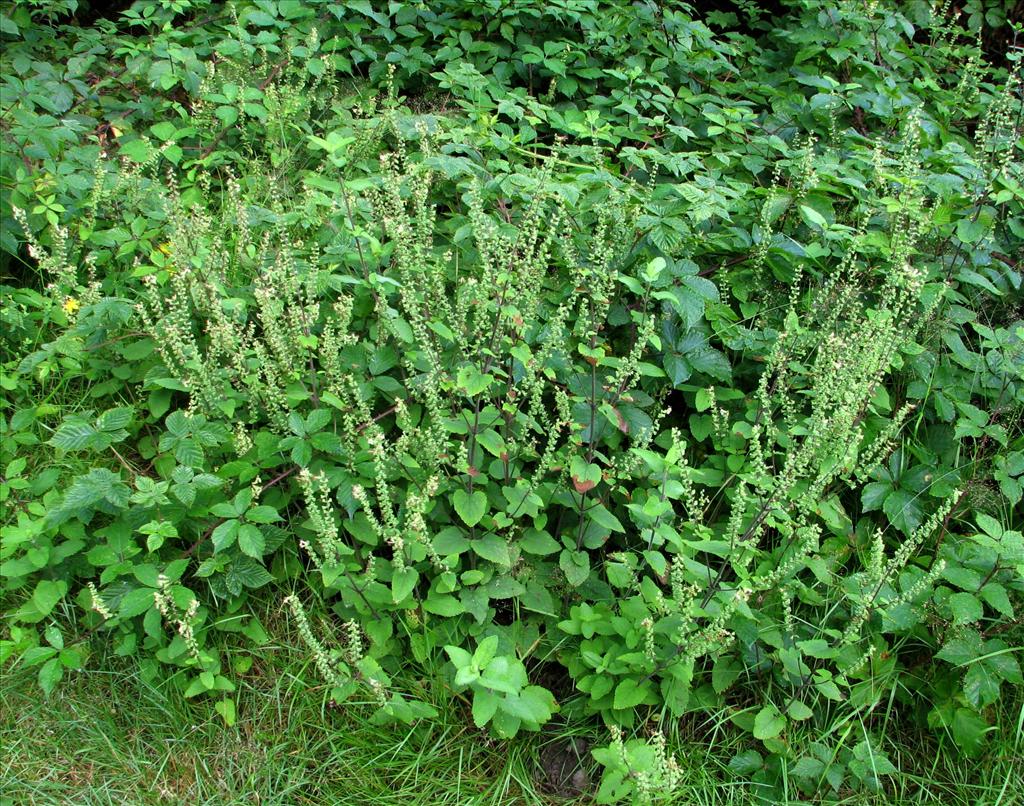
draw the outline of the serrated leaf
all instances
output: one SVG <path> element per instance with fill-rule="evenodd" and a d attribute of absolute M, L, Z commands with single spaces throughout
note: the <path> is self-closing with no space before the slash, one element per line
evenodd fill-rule
<path fill-rule="evenodd" d="M 538 686 L 530 686 L 517 693 L 509 695 L 502 703 L 502 710 L 520 719 L 528 725 L 539 726 L 545 723 L 550 719 L 555 708 L 554 698 L 548 690 Z"/>
<path fill-rule="evenodd" d="M 450 527 L 438 533 L 433 539 L 434 547 L 441 557 L 456 556 L 468 550 L 470 546 L 470 542 L 458 528 L 454 527 Z"/>
<path fill-rule="evenodd" d="M 712 670 L 712 685 L 716 693 L 720 694 L 727 690 L 739 677 L 743 670 L 743 665 L 735 658 L 729 655 L 721 655 L 715 661 Z"/>
<path fill-rule="evenodd" d="M 997 539 L 1002 536 L 1003 530 L 1001 523 L 991 516 L 982 512 L 980 512 L 975 515 L 976 522 L 983 532 L 993 538 Z"/>
<path fill-rule="evenodd" d="M 949 598 L 948 603 L 953 616 L 954 624 L 967 624 L 975 622 L 981 619 L 983 615 L 983 606 L 976 596 L 967 592 L 953 593 Z"/>
<path fill-rule="evenodd" d="M 244 555 L 238 557 L 231 563 L 225 576 L 225 584 L 232 583 L 253 589 L 261 587 L 271 581 L 273 577 L 262 564 L 250 557 Z"/>
<path fill-rule="evenodd" d="M 118 607 L 118 615 L 123 618 L 132 618 L 148 611 L 154 606 L 155 602 L 154 596 L 155 590 L 151 588 L 137 588 L 126 594 L 121 600 Z"/>
<path fill-rule="evenodd" d="M 246 520 L 252 523 L 263 524 L 268 524 L 282 519 L 276 509 L 270 506 L 264 505 L 260 505 L 251 508 L 246 511 L 244 516 Z"/>
<path fill-rule="evenodd" d="M 235 519 L 228 519 L 217 526 L 213 531 L 211 535 L 214 547 L 214 553 L 218 553 L 234 545 L 241 524 Z"/>
<path fill-rule="evenodd" d="M 471 542 L 472 549 L 478 556 L 500 565 L 509 566 L 511 562 L 508 545 L 505 539 L 493 533 L 489 533 L 481 538 Z"/>
<path fill-rule="evenodd" d="M 259 528 L 250 524 L 241 524 L 238 529 L 237 534 L 237 541 L 239 548 L 242 552 L 250 557 L 258 559 L 262 558 L 265 550 L 265 541 L 264 536 Z"/>
<path fill-rule="evenodd" d="M 966 664 L 983 654 L 983 648 L 981 636 L 976 631 L 968 630 L 965 635 L 947 642 L 935 656 L 957 666 Z"/>
<path fill-rule="evenodd" d="M 887 482 L 873 482 L 865 485 L 861 493 L 861 503 L 863 511 L 867 512 L 880 510 L 886 498 L 892 490 L 891 484 Z"/>
<path fill-rule="evenodd" d="M 621 523 L 603 504 L 588 508 L 587 514 L 593 521 L 604 528 L 612 531 L 621 532 L 625 531 Z"/>
<path fill-rule="evenodd" d="M 77 421 L 62 423 L 49 441 L 50 444 L 64 451 L 78 451 L 90 447 L 98 435 L 96 429 L 89 423 Z"/>
<path fill-rule="evenodd" d="M 584 494 L 588 492 L 596 486 L 601 480 L 601 470 L 599 466 L 593 463 L 589 463 L 581 457 L 575 456 L 571 458 L 570 467 L 570 473 L 576 493 Z"/>
<path fill-rule="evenodd" d="M 896 489 L 885 498 L 883 509 L 893 525 L 908 535 L 919 527 L 923 519 L 923 515 L 917 494 L 901 489 Z"/>
<path fill-rule="evenodd" d="M 43 692 L 48 696 L 63 676 L 64 672 L 64 668 L 58 658 L 52 658 L 45 663 L 41 667 L 38 674 L 38 683 Z"/>
<path fill-rule="evenodd" d="M 979 595 L 992 607 L 1002 615 L 1010 619 L 1014 618 L 1014 611 L 1007 592 L 1005 588 L 1000 584 L 993 582 L 989 582 L 979 591 Z"/>
<path fill-rule="evenodd" d="M 457 374 L 456 382 L 458 386 L 467 397 L 475 397 L 481 394 L 487 390 L 493 380 L 493 375 L 481 373 L 479 369 L 473 365 L 467 365 L 460 368 Z"/>
<path fill-rule="evenodd" d="M 131 422 L 134 413 L 132 407 L 121 407 L 108 410 L 102 413 L 97 420 L 97 427 L 103 431 L 115 431 L 126 428 Z"/>
<path fill-rule="evenodd" d="M 975 756 L 983 749 L 985 737 L 989 730 L 989 725 L 981 715 L 967 708 L 956 708 L 950 726 L 950 731 L 954 739 L 968 756 Z"/>
<path fill-rule="evenodd" d="M 965 697 L 976 709 L 980 710 L 999 700 L 1001 680 L 984 662 L 975 662 L 969 667 L 964 677 L 963 688 Z"/>
<path fill-rule="evenodd" d="M 640 683 L 636 680 L 631 678 L 624 678 L 616 687 L 613 702 L 613 708 L 617 710 L 633 708 L 641 704 L 645 699 L 650 691 L 649 687 L 647 683 Z"/>
<path fill-rule="evenodd" d="M 729 769 L 737 775 L 742 776 L 749 776 L 754 772 L 763 768 L 764 764 L 764 760 L 760 753 L 754 750 L 748 750 L 737 754 L 730 760 Z"/>
<path fill-rule="evenodd" d="M 962 218 L 957 223 L 956 227 L 957 237 L 962 241 L 969 244 L 977 242 L 985 233 L 987 229 L 986 225 L 981 221 L 971 218 Z"/>

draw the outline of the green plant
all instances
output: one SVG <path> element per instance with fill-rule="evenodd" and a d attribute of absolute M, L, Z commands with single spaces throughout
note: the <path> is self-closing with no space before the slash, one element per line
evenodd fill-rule
<path fill-rule="evenodd" d="M 684 719 L 714 719 L 735 743 L 732 770 L 773 797 L 898 786 L 886 725 L 935 730 L 974 755 L 990 752 L 998 711 L 1021 680 L 1012 631 L 1024 582 L 1019 556 L 1024 340 L 1019 306 L 1022 187 L 1018 60 L 994 68 L 952 20 L 924 9 L 795 2 L 780 23 L 719 12 L 700 21 L 677 3 L 475 4 L 454 1 L 431 5 L 233 3 L 209 20 L 207 3 L 139 4 L 93 30 L 64 25 L 60 41 L 20 22 L 5 52 L 3 199 L 5 279 L 2 348 L 3 637 L 0 660 L 34 667 L 45 692 L 88 660 L 98 637 L 142 661 L 145 677 L 211 703 L 226 724 L 237 719 L 232 651 L 267 641 L 258 606 L 285 601 L 330 700 L 368 701 L 377 720 L 413 723 L 438 711 L 406 680 L 409 667 L 436 668 L 476 726 L 505 739 L 560 719 L 573 727 L 597 719 L 631 732 Z M 666 797 L 679 779 L 664 746 L 621 734 L 594 755 L 606 769 L 601 798 Z"/>

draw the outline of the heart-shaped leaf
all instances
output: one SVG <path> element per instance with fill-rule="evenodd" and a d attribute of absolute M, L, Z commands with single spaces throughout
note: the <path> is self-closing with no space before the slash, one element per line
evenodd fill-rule
<path fill-rule="evenodd" d="M 574 486 L 578 493 L 584 494 L 595 487 L 601 481 L 601 471 L 598 465 L 589 463 L 577 456 L 572 458 L 570 466 L 570 470 Z"/>
<path fill-rule="evenodd" d="M 462 489 L 457 489 L 453 495 L 452 502 L 457 513 L 466 525 L 471 527 L 477 525 L 487 510 L 487 499 L 485 493 L 479 490 L 470 493 Z"/>

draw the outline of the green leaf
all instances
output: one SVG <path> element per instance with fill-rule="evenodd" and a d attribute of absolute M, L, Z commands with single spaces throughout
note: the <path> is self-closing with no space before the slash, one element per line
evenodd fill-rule
<path fill-rule="evenodd" d="M 748 776 L 764 767 L 764 760 L 760 753 L 754 750 L 748 750 L 737 754 L 730 760 L 729 769 L 738 776 Z"/>
<path fill-rule="evenodd" d="M 155 590 L 151 588 L 138 588 L 126 594 L 121 600 L 118 609 L 118 615 L 123 618 L 132 618 L 145 612 L 154 606 L 155 602 L 154 598 Z"/>
<path fill-rule="evenodd" d="M 992 671 L 984 661 L 974 663 L 969 667 L 965 675 L 963 685 L 964 694 L 967 699 L 976 709 L 980 710 L 994 703 L 999 699 L 1000 693 L 1001 678 Z"/>
<path fill-rule="evenodd" d="M 44 630 L 44 637 L 49 644 L 56 649 L 60 650 L 64 648 L 64 641 L 63 636 L 59 628 L 55 625 L 52 624 Z"/>
<path fill-rule="evenodd" d="M 262 558 L 265 550 L 265 541 L 264 536 L 258 527 L 250 524 L 243 524 L 238 528 L 237 537 L 238 546 L 243 553 L 251 557 L 258 559 Z"/>
<path fill-rule="evenodd" d="M 984 662 L 993 672 L 1004 680 L 1015 685 L 1021 685 L 1024 681 L 1019 664 L 1013 654 L 1017 650 L 1008 648 L 1005 643 L 997 639 L 991 639 L 985 643 L 986 656 Z"/>
<path fill-rule="evenodd" d="M 450 645 L 446 645 L 445 650 L 456 669 L 460 669 L 469 666 L 472 662 L 472 655 L 466 650 L 460 647 Z"/>
<path fill-rule="evenodd" d="M 721 655 L 715 661 L 712 670 L 712 685 L 715 692 L 720 694 L 727 690 L 741 675 L 744 667 L 737 659 L 729 655 Z"/>
<path fill-rule="evenodd" d="M 453 617 L 462 614 L 465 610 L 465 606 L 457 599 L 449 594 L 444 594 L 432 593 L 422 602 L 422 608 L 427 612 L 446 617 Z"/>
<path fill-rule="evenodd" d="M 971 244 L 980 240 L 987 230 L 986 226 L 982 221 L 969 218 L 962 218 L 957 223 L 956 229 L 958 238 L 965 243 Z"/>
<path fill-rule="evenodd" d="M 466 396 L 471 397 L 475 397 L 487 390 L 493 380 L 493 375 L 481 373 L 477 367 L 473 365 L 465 365 L 458 370 L 456 383 Z"/>
<path fill-rule="evenodd" d="M 466 525 L 472 527 L 479 522 L 487 511 L 487 496 L 482 490 L 475 490 L 471 494 L 460 488 L 453 493 L 452 502 L 457 513 Z"/>
<path fill-rule="evenodd" d="M 166 141 L 172 139 L 177 130 L 175 124 L 165 121 L 156 124 L 149 128 L 154 137 L 162 141 Z"/>
<path fill-rule="evenodd" d="M 272 507 L 264 505 L 260 505 L 247 510 L 244 516 L 246 520 L 252 523 L 268 524 L 282 519 L 276 509 Z"/>
<path fill-rule="evenodd" d="M 76 451 L 88 448 L 97 436 L 97 431 L 90 423 L 79 421 L 63 422 L 49 442 L 54 446 L 65 451 Z"/>
<path fill-rule="evenodd" d="M 818 759 L 808 756 L 802 756 L 790 770 L 789 774 L 796 778 L 809 779 L 815 779 L 820 777 L 825 768 L 825 763 Z"/>
<path fill-rule="evenodd" d="M 497 635 L 491 635 L 481 640 L 473 654 L 473 662 L 479 667 L 486 667 L 496 655 L 499 640 Z"/>
<path fill-rule="evenodd" d="M 981 655 L 984 651 L 981 637 L 976 631 L 967 630 L 965 635 L 947 642 L 936 655 L 936 657 L 957 666 L 965 665 Z"/>
<path fill-rule="evenodd" d="M 799 205 L 799 210 L 803 218 L 811 225 L 824 229 L 827 225 L 827 220 L 817 211 L 807 205 Z"/>
<path fill-rule="evenodd" d="M 121 145 L 120 150 L 121 155 L 137 163 L 143 163 L 147 161 L 152 154 L 152 150 L 146 141 L 141 139 L 137 139 Z"/>
<path fill-rule="evenodd" d="M 621 523 L 603 504 L 588 508 L 587 514 L 594 522 L 603 527 L 612 531 L 623 532 L 625 531 Z"/>
<path fill-rule="evenodd" d="M 218 525 L 213 531 L 211 536 L 214 547 L 214 553 L 218 553 L 234 545 L 241 525 L 239 521 L 232 518 L 225 521 Z"/>
<path fill-rule="evenodd" d="M 496 656 L 486 668 L 481 678 L 481 683 L 491 689 L 509 694 L 518 693 L 526 684 L 528 679 L 523 664 L 516 659 L 505 656 Z"/>
<path fill-rule="evenodd" d="M 53 609 L 67 591 L 67 583 L 63 581 L 47 580 L 40 580 L 33 591 L 32 602 L 41 618 L 47 616 Z"/>
<path fill-rule="evenodd" d="M 823 639 L 811 639 L 797 642 L 798 648 L 806 655 L 813 658 L 830 658 L 835 656 L 836 650 L 831 647 L 828 642 Z"/>
<path fill-rule="evenodd" d="M 652 259 L 647 265 L 643 271 L 643 278 L 647 283 L 651 283 L 655 282 L 666 267 L 666 262 L 664 258 L 659 256 Z"/>
<path fill-rule="evenodd" d="M 616 686 L 613 703 L 613 708 L 617 710 L 633 708 L 641 704 L 646 698 L 650 692 L 647 682 L 641 683 L 632 678 L 625 678 Z"/>
<path fill-rule="evenodd" d="M 222 718 L 226 726 L 230 727 L 235 724 L 236 716 L 236 712 L 234 699 L 226 698 L 214 704 L 215 710 Z"/>
<path fill-rule="evenodd" d="M 558 615 L 554 599 L 551 594 L 543 584 L 537 580 L 532 579 L 527 581 L 524 592 L 519 598 L 521 606 L 529 610 L 554 617 Z"/>
<path fill-rule="evenodd" d="M 54 648 L 49 646 L 38 646 L 27 649 L 22 656 L 21 661 L 24 666 L 29 667 L 43 663 L 46 660 L 56 656 L 58 651 Z"/>
<path fill-rule="evenodd" d="M 780 735 L 785 728 L 787 723 L 786 719 L 775 706 L 770 704 L 761 709 L 754 720 L 753 735 L 760 740 L 772 739 Z"/>
<path fill-rule="evenodd" d="M 225 576 L 225 584 L 229 585 L 229 588 L 241 586 L 252 589 L 259 588 L 273 580 L 273 577 L 261 563 L 250 557 L 243 555 L 235 558 L 231 563 Z"/>
<path fill-rule="evenodd" d="M 492 532 L 479 539 L 472 541 L 471 546 L 474 552 L 479 556 L 490 561 L 508 567 L 511 563 L 508 546 L 506 540 Z"/>
<path fill-rule="evenodd" d="M 978 512 L 975 517 L 978 525 L 987 535 L 993 538 L 998 539 L 1002 536 L 1003 532 L 1002 524 L 997 520 L 991 516 L 982 512 Z"/>
<path fill-rule="evenodd" d="M 256 9 L 252 9 L 245 15 L 245 23 L 261 27 L 267 27 L 274 26 L 276 22 L 275 17 L 264 11 Z"/>
<path fill-rule="evenodd" d="M 392 599 L 397 604 L 406 601 L 409 597 L 417 584 L 419 577 L 418 573 L 414 568 L 406 567 L 393 573 L 391 586 L 392 592 Z"/>
<path fill-rule="evenodd" d="M 64 668 L 58 658 L 52 658 L 45 663 L 41 667 L 38 674 L 38 683 L 40 687 L 47 696 L 51 693 L 53 689 L 63 676 L 64 672 Z"/>
<path fill-rule="evenodd" d="M 549 533 L 534 529 L 526 529 L 517 544 L 522 551 L 537 555 L 548 555 L 557 552 L 561 546 Z"/>
<path fill-rule="evenodd" d="M 887 482 L 873 482 L 865 485 L 862 490 L 861 497 L 862 509 L 866 512 L 880 510 L 886 498 L 892 490 L 892 486 Z"/>
<path fill-rule="evenodd" d="M 983 605 L 972 593 L 960 592 L 950 595 L 948 603 L 953 615 L 954 624 L 966 624 L 978 621 L 983 617 Z"/>
<path fill-rule="evenodd" d="M 977 756 L 983 748 L 986 734 L 990 731 L 989 725 L 981 715 L 967 708 L 956 708 L 950 726 L 950 731 L 954 739 L 968 756 Z"/>
<path fill-rule="evenodd" d="M 564 549 L 561 553 L 559 560 L 559 566 L 565 575 L 567 581 L 574 587 L 578 587 L 586 581 L 590 574 L 590 564 L 589 557 L 586 552 Z"/>
<path fill-rule="evenodd" d="M 1002 615 L 1010 619 L 1014 618 L 1014 611 L 1007 592 L 1003 585 L 993 582 L 988 582 L 979 592 L 980 596 L 992 607 Z"/>
<path fill-rule="evenodd" d="M 923 519 L 923 515 L 917 494 L 898 488 L 887 496 L 883 505 L 883 509 L 893 525 L 908 535 L 919 527 Z"/>
<path fill-rule="evenodd" d="M 517 693 L 509 695 L 502 703 L 502 710 L 520 719 L 529 726 L 532 725 L 538 727 L 549 720 L 555 708 L 554 698 L 548 690 L 538 686 L 530 686 Z"/>
<path fill-rule="evenodd" d="M 105 411 L 97 420 L 97 426 L 100 430 L 105 432 L 116 431 L 126 428 L 131 422 L 134 413 L 132 407 L 120 407 Z"/>
<path fill-rule="evenodd" d="M 501 701 L 498 696 L 484 689 L 478 689 L 474 691 L 472 711 L 473 720 L 476 727 L 481 728 L 489 722 L 493 717 Z"/>
<path fill-rule="evenodd" d="M 438 554 L 443 557 L 456 556 L 464 552 L 470 548 L 470 542 L 457 527 L 448 527 L 437 534 L 433 540 L 434 547 Z"/>

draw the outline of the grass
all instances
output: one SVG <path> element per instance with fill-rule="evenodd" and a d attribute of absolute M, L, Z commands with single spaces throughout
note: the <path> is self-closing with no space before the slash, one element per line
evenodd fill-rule
<path fill-rule="evenodd" d="M 552 795 L 545 772 L 570 740 L 579 742 L 592 793 L 598 778 L 586 748 L 605 741 L 598 725 L 585 722 L 506 743 L 495 742 L 474 728 L 464 707 L 442 684 L 413 679 L 406 683 L 439 709 L 439 718 L 412 726 L 372 724 L 370 706 L 327 707 L 316 680 L 284 623 L 269 623 L 271 634 L 286 633 L 284 642 L 261 647 L 251 670 L 237 681 L 238 722 L 228 729 L 207 700 L 186 701 L 175 688 L 146 684 L 133 660 L 114 657 L 99 647 L 87 670 L 73 675 L 46 700 L 34 686 L 34 669 L 7 670 L 0 681 L 0 804 L 96 804 L 336 804 L 340 806 L 500 806 L 593 803 L 590 795 Z M 1005 709 L 1002 736 L 982 761 L 969 761 L 935 739 L 888 732 L 885 749 L 900 771 L 888 792 L 874 797 L 859 795 L 823 802 L 864 805 L 927 803 L 948 806 L 1011 806 L 1024 802 L 1024 709 Z M 755 786 L 730 778 L 724 767 L 739 748 L 737 734 L 722 723 L 708 726 L 682 721 L 670 731 L 670 739 L 684 772 L 684 782 L 670 803 L 733 806 L 758 802 Z"/>
<path fill-rule="evenodd" d="M 101 671 L 86 671 L 58 689 L 48 702 L 32 689 L 32 674 L 6 674 L 2 689 L 4 717 L 0 722 L 0 741 L 6 750 L 0 763 L 0 792 L 14 803 L 151 804 L 300 804 L 307 803 L 364 804 L 457 803 L 504 804 L 532 802 L 521 790 L 521 781 L 530 781 L 521 748 L 507 754 L 496 753 L 455 719 L 450 707 L 439 721 L 414 727 L 373 725 L 365 719 L 369 709 L 325 710 L 320 689 L 308 689 L 304 665 L 254 665 L 237 692 L 239 719 L 232 728 L 225 727 L 208 702 L 189 702 L 175 692 L 143 683 L 132 664 L 105 657 Z"/>

